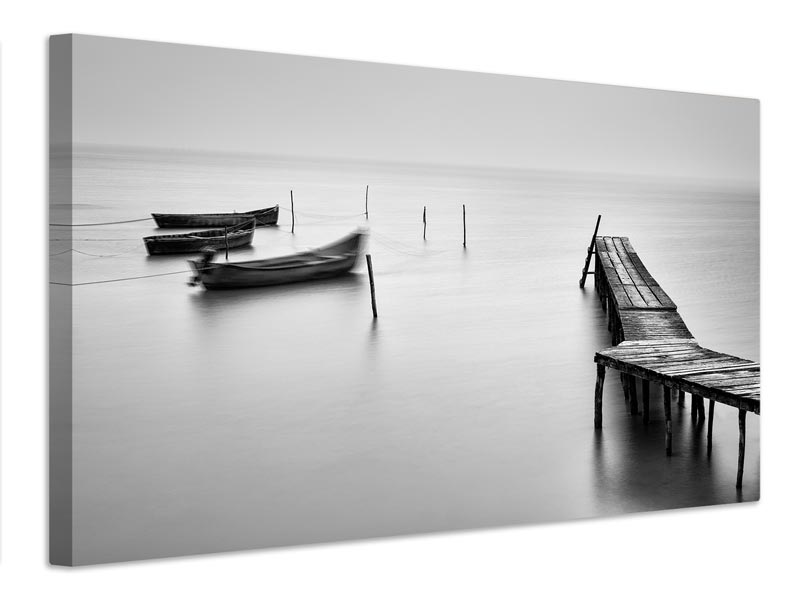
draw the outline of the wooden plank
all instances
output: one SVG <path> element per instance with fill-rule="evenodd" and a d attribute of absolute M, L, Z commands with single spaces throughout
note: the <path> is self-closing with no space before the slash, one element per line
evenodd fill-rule
<path fill-rule="evenodd" d="M 608 257 L 613 266 L 614 269 L 620 280 L 623 284 L 627 284 L 632 285 L 633 281 L 630 277 L 627 271 L 621 261 L 618 254 L 615 252 L 608 252 Z"/>
<path fill-rule="evenodd" d="M 648 308 L 648 304 L 641 294 L 639 289 L 636 285 L 623 283 L 623 288 L 625 292 L 628 296 L 631 302 L 631 304 L 634 308 L 643 309 Z"/>

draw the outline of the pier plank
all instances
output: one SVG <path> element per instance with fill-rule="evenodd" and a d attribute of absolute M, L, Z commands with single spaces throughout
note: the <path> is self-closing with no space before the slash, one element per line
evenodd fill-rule
<path fill-rule="evenodd" d="M 624 286 L 635 286 L 637 294 L 633 296 L 630 288 L 625 290 L 631 301 L 631 308 L 644 308 L 656 310 L 675 310 L 676 306 L 670 298 L 646 268 L 627 237 L 597 236 L 595 244 L 597 249 L 604 253 L 603 267 L 606 273 L 614 272 Z M 637 301 L 640 295 L 642 302 Z"/>

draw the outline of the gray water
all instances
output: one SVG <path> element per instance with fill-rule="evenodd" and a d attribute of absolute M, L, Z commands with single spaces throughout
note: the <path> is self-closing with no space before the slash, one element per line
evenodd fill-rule
<path fill-rule="evenodd" d="M 603 431 L 593 430 L 594 352 L 611 344 L 591 277 L 584 291 L 577 284 L 597 213 L 603 213 L 601 233 L 629 236 L 651 272 L 674 299 L 690 329 L 704 346 L 752 359 L 759 359 L 759 219 L 757 193 L 696 182 L 665 182 L 609 176 L 340 163 L 93 148 L 80 152 L 76 160 L 74 222 L 90 223 L 142 218 L 153 212 L 243 211 L 281 203 L 280 227 L 257 230 L 253 247 L 232 253 L 231 260 L 279 255 L 330 242 L 361 224 L 370 226 L 379 318 L 373 322 L 364 263 L 341 279 L 273 288 L 211 292 L 185 286 L 189 273 L 74 287 L 74 545 L 77 564 L 459 529 L 537 523 L 757 499 L 759 495 L 759 417 L 749 416 L 744 490 L 735 491 L 738 430 L 735 410 L 720 405 L 715 414 L 714 453 L 706 456 L 705 427 L 691 423 L 688 405 L 674 409 L 674 456 L 665 458 L 660 401 L 647 428 L 627 413 L 618 377 L 607 377 Z M 74 282 L 87 282 L 186 270 L 186 257 L 147 257 L 139 238 L 156 232 L 151 221 L 74 229 Z M 289 189 L 295 190 L 296 234 L 290 234 Z M 462 249 L 461 204 L 467 207 L 467 250 Z M 370 184 L 369 222 L 363 218 L 365 184 Z M 51 254 L 70 247 L 54 233 Z M 422 241 L 422 207 L 427 206 L 427 241 Z"/>

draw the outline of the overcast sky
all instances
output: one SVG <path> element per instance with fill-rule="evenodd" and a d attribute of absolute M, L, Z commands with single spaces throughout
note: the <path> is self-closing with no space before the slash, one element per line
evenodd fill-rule
<path fill-rule="evenodd" d="M 758 182 L 759 107 L 756 100 L 496 75 L 85 36 L 74 36 L 75 142 L 320 157 L 534 169 L 579 170 Z"/>

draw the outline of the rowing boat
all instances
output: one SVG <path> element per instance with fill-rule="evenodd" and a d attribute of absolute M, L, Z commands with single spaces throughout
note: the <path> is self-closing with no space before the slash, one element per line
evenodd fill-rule
<path fill-rule="evenodd" d="M 274 258 L 238 262 L 212 263 L 216 251 L 206 251 L 201 259 L 188 261 L 195 274 L 190 284 L 202 283 L 206 289 L 226 289 L 278 285 L 339 276 L 349 272 L 356 264 L 367 232 L 360 229 L 331 244 L 311 250 L 291 255 Z"/>
<path fill-rule="evenodd" d="M 255 218 L 256 227 L 275 225 L 278 219 L 279 205 L 271 207 L 242 213 L 213 213 L 177 214 L 151 213 L 158 227 L 163 228 L 202 227 L 223 227 L 241 224 Z"/>
<path fill-rule="evenodd" d="M 226 228 L 175 234 L 148 236 L 143 238 L 148 254 L 153 255 L 191 253 L 197 253 L 207 248 L 216 250 L 237 248 L 251 244 L 254 235 L 255 219 L 251 218 L 247 223 Z"/>

